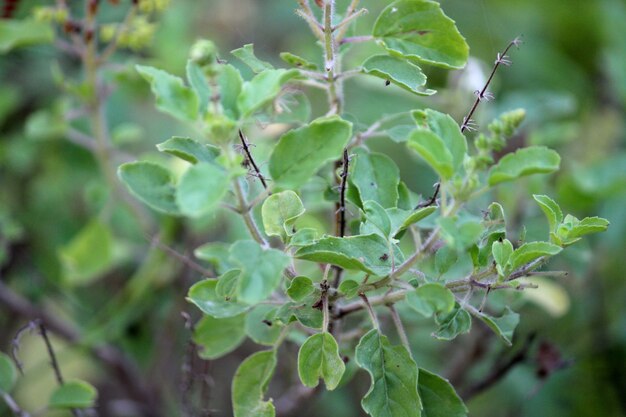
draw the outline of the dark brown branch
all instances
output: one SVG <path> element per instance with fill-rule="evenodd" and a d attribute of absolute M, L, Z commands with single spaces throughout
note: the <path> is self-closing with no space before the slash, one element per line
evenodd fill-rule
<path fill-rule="evenodd" d="M 243 133 L 240 128 L 239 132 L 239 136 L 242 146 L 242 147 L 246 156 L 246 161 L 251 164 L 255 172 L 255 174 L 259 179 L 264 188 L 264 189 L 268 190 L 268 186 L 266 181 L 259 168 L 255 162 L 253 158 L 249 149 L 249 145 L 246 138 Z"/>
<path fill-rule="evenodd" d="M 415 208 L 415 210 L 421 209 L 422 208 L 431 206 L 435 204 L 440 190 L 440 182 L 435 183 L 435 190 L 431 198 L 428 200 L 424 202 L 418 204 Z"/>
<path fill-rule="evenodd" d="M 345 235 L 346 221 L 345 217 L 346 207 L 345 200 L 347 184 L 349 163 L 348 151 L 346 147 L 343 152 L 343 167 L 341 175 L 340 193 L 339 204 L 339 223 L 338 225 L 339 237 L 344 237 Z"/>
<path fill-rule="evenodd" d="M 347 185 L 349 165 L 349 161 L 348 148 L 344 148 L 342 162 L 342 171 L 340 175 L 340 191 L 339 200 L 336 204 L 336 230 L 339 237 L 345 237 L 346 219 L 345 215 L 346 211 L 346 201 L 345 201 Z M 333 283 L 334 289 L 339 286 L 343 269 L 339 267 L 335 267 L 335 278 Z"/>
<path fill-rule="evenodd" d="M 46 346 L 47 352 L 58 384 L 63 386 L 64 380 L 54 350 L 48 336 L 46 328 L 44 324 L 43 324 L 37 319 L 36 324 L 39 330 L 39 332 Z"/>
<path fill-rule="evenodd" d="M 505 361 L 497 361 L 490 373 L 483 378 L 467 388 L 459 392 L 460 396 L 466 401 L 483 391 L 494 385 L 504 378 L 517 364 L 524 362 L 527 358 L 535 338 L 536 334 L 530 334 L 521 349 L 514 355 Z"/>
<path fill-rule="evenodd" d="M 486 91 L 500 65 L 510 66 L 511 62 L 506 55 L 512 46 L 518 47 L 521 43 L 521 37 L 517 37 L 509 43 L 502 53 L 498 53 L 490 75 L 482 89 L 476 91 L 476 99 L 467 115 L 464 118 L 461 125 L 461 132 L 465 132 L 465 130 L 475 130 L 475 125 L 472 118 L 480 102 L 484 100 L 488 101 L 494 96 Z"/>

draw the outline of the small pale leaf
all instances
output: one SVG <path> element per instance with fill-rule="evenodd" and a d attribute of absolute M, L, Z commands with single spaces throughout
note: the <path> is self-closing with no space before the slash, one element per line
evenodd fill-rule
<path fill-rule="evenodd" d="M 179 119 L 186 121 L 194 121 L 197 117 L 199 105 L 198 96 L 189 88 L 184 85 L 183 80 L 164 71 L 153 67 L 137 65 L 136 69 L 150 84 L 153 94 L 155 95 L 157 107 L 161 110 Z"/>
<path fill-rule="evenodd" d="M 175 215 L 180 214 L 175 199 L 175 188 L 171 172 L 157 164 L 146 162 L 132 162 L 121 165 L 118 171 L 118 175 L 121 180 L 133 195 L 152 208 L 162 213 Z"/>
<path fill-rule="evenodd" d="M 417 288 L 406 296 L 406 301 L 411 308 L 424 316 L 429 317 L 436 313 L 441 314 L 448 314 L 454 309 L 455 303 L 455 299 L 454 295 L 449 289 L 442 285 L 437 283 L 427 283 Z"/>
<path fill-rule="evenodd" d="M 292 229 L 293 225 L 299 216 L 305 212 L 302 202 L 296 193 L 290 190 L 280 192 L 269 196 L 264 202 L 262 208 L 262 216 L 264 228 L 267 235 L 272 236 L 280 236 L 284 241 L 289 235 L 293 234 Z"/>
<path fill-rule="evenodd" d="M 89 408 L 94 406 L 96 401 L 97 393 L 96 389 L 90 384 L 84 381 L 74 380 L 76 381 L 69 381 L 54 390 L 51 396 L 48 404 L 50 408 L 60 409 Z"/>
<path fill-rule="evenodd" d="M 193 164 L 200 162 L 213 162 L 220 152 L 219 148 L 206 144 L 202 144 L 190 138 L 184 137 L 173 137 L 157 145 L 158 150 L 175 156 Z"/>
<path fill-rule="evenodd" d="M 362 68 L 364 73 L 378 77 L 388 81 L 404 89 L 419 95 L 431 95 L 436 92 L 433 90 L 424 90 L 423 87 L 426 83 L 426 77 L 420 67 L 404 59 L 398 57 L 387 55 L 376 55 L 369 58 L 363 63 Z"/>
<path fill-rule="evenodd" d="M 298 356 L 298 372 L 301 380 L 304 385 L 310 387 L 316 387 L 321 377 L 325 382 L 327 390 L 334 390 L 340 382 L 345 370 L 345 365 L 339 354 L 337 343 L 332 335 L 326 332 L 322 332 L 309 337 L 301 347 Z"/>
<path fill-rule="evenodd" d="M 257 58 L 254 52 L 254 48 L 253 44 L 247 44 L 242 47 L 231 51 L 231 53 L 251 68 L 254 73 L 259 73 L 267 69 L 273 69 L 274 67 L 269 63 L 261 60 Z"/>
<path fill-rule="evenodd" d="M 536 174 L 545 174 L 554 172 L 558 170 L 560 165 L 560 156 L 554 151 L 546 147 L 538 146 L 527 147 L 520 149 L 513 153 L 505 155 L 490 171 L 488 177 L 488 182 L 491 187 L 503 182 L 511 181 L 521 177 Z"/>

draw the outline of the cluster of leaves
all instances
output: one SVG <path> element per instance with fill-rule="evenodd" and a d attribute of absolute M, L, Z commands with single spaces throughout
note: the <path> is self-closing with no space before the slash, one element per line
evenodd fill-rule
<path fill-rule="evenodd" d="M 187 297 L 203 314 L 192 335 L 203 358 L 216 359 L 236 349 L 247 338 L 270 348 L 253 354 L 240 364 L 231 384 L 234 416 L 275 416 L 274 404 L 264 397 L 278 361 L 278 349 L 285 340 L 299 345 L 298 372 L 303 385 L 314 388 L 322 378 L 328 391 L 344 385 L 355 375 L 355 364 L 369 373 L 372 385 L 361 403 L 370 416 L 466 416 L 466 408 L 447 380 L 420 367 L 414 360 L 399 317 L 393 317 L 402 344 L 394 345 L 383 333 L 375 307 L 401 305 L 434 321 L 436 339 L 450 340 L 470 330 L 473 317 L 486 323 L 506 344 L 510 344 L 520 316 L 508 307 L 496 317 L 486 313 L 483 308 L 490 290 L 527 288 L 524 278 L 586 234 L 604 231 L 609 224 L 605 219 L 564 217 L 558 205 L 547 196 L 533 196 L 549 220 L 549 241 L 533 242 L 509 239 L 503 206 L 493 201 L 483 213 L 467 207 L 495 187 L 529 175 L 554 173 L 560 166 L 559 154 L 543 146 L 532 146 L 495 158 L 523 121 L 524 111 L 518 110 L 500 116 L 470 145 L 458 123 L 449 115 L 432 109 L 416 110 L 386 119 L 399 121 L 388 130 L 392 136 L 421 158 L 439 177 L 439 198 L 424 202 L 402 180 L 398 166 L 389 156 L 369 150 L 364 140 L 383 123 L 365 127 L 350 122 L 342 112 L 342 82 L 348 76 L 372 75 L 419 96 L 433 95 L 420 66 L 425 64 L 450 69 L 463 68 L 470 50 L 451 19 L 444 14 L 437 2 L 426 0 L 398 0 L 388 5 L 376 20 L 370 36 L 350 40 L 344 31 L 360 14 L 354 1 L 344 15 L 339 17 L 333 0 L 320 1 L 320 14 L 302 0 L 299 11 L 323 47 L 322 66 L 286 51 L 280 55 L 288 68 L 277 68 L 255 56 L 252 44 L 231 52 L 255 73 L 248 81 L 235 66 L 221 59 L 213 42 L 201 40 L 192 47 L 184 79 L 153 67 L 137 66 L 137 71 L 150 85 L 159 109 L 195 128 L 198 137 L 173 137 L 156 146 L 160 152 L 176 158 L 168 165 L 145 161 L 125 163 L 117 174 L 132 195 L 160 214 L 190 219 L 205 219 L 220 210 L 231 210 L 241 216 L 251 238 L 228 243 L 210 242 L 195 249 L 195 257 L 211 265 L 217 276 L 205 277 L 190 288 Z M 85 249 L 102 244 L 103 224 L 93 223 L 62 254 L 75 277 L 97 276 L 106 265 L 79 262 Z M 278 124 L 286 130 L 271 147 L 267 174 L 259 170 L 244 132 L 260 124 Z M 359 67 L 341 72 L 339 61 L 357 41 L 377 42 L 386 53 L 368 57 Z M 319 88 L 328 93 L 330 112 L 312 120 L 305 88 Z M 9 360 L 0 356 L 0 392 L 10 392 L 15 372 Z M 50 401 L 71 408 L 90 406 L 92 400 L 79 402 L 84 392 L 68 401 L 63 393 Z M 345 337 L 340 323 L 350 314 L 359 339 Z M 335 211 L 335 228 L 312 221 Z M 311 183 L 324 184 L 322 191 L 310 192 Z M 470 268 L 454 280 L 449 272 L 463 271 L 466 264 Z M 473 295 L 476 290 L 484 292 L 483 303 Z M 31 42 L 24 35 L 19 42 Z"/>
<path fill-rule="evenodd" d="M 441 197 L 439 205 L 422 205 L 400 178 L 398 166 L 386 155 L 368 151 L 350 122 L 341 117 L 335 90 L 339 74 L 335 73 L 337 26 L 319 25 L 319 38 L 326 41 L 324 73 L 315 64 L 288 52 L 280 56 L 296 69 L 276 68 L 256 57 L 251 44 L 232 52 L 256 74 L 245 82 L 237 69 L 219 59 L 214 44 L 204 40 L 194 46 L 187 67 L 187 81 L 152 67 L 137 67 L 155 93 L 158 108 L 197 127 L 202 139 L 174 137 L 157 147 L 191 164 L 178 178 L 171 170 L 151 162 L 135 162 L 121 166 L 119 176 L 137 198 L 161 213 L 196 218 L 208 215 L 223 206 L 242 214 L 253 238 L 229 244 L 208 243 L 195 250 L 196 257 L 211 263 L 220 276 L 200 281 L 189 290 L 188 299 L 206 315 L 196 327 L 194 336 L 205 358 L 217 358 L 235 349 L 246 337 L 273 348 L 253 354 L 241 364 L 233 380 L 233 404 L 235 416 L 274 416 L 274 404 L 263 397 L 276 365 L 278 347 L 285 338 L 299 344 L 298 369 L 303 385 L 314 388 L 322 378 L 330 391 L 351 378 L 341 356 L 354 357 L 357 365 L 370 373 L 372 384 L 361 405 L 371 416 L 439 414 L 466 415 L 465 407 L 446 380 L 417 366 L 407 345 L 392 345 L 381 331 L 372 305 L 404 301 L 416 312 L 433 317 L 438 327 L 434 337 L 449 340 L 470 330 L 472 316 L 482 320 L 509 344 L 520 317 L 509 308 L 499 317 L 492 317 L 473 306 L 466 295 L 475 289 L 521 288 L 521 279 L 582 235 L 607 229 L 606 220 L 565 218 L 556 204 L 546 196 L 534 196 L 550 219 L 550 242 L 527 242 L 515 248 L 508 239 L 503 208 L 494 202 L 482 218 L 464 209 L 465 203 L 496 186 L 532 174 L 546 174 L 558 170 L 560 159 L 555 151 L 537 146 L 517 150 L 494 162 L 493 152 L 501 150 L 523 120 L 523 111 L 508 112 L 490 125 L 491 136 L 479 135 L 473 152 L 458 124 L 448 115 L 429 109 L 409 112 L 414 125 L 399 139 L 415 152 L 440 176 Z M 434 1 L 399 0 L 385 8 L 374 25 L 371 39 L 381 44 L 388 53 L 369 57 L 358 70 L 420 95 L 430 95 L 420 64 L 460 69 L 468 57 L 468 47 L 453 23 Z M 337 202 L 341 212 L 348 202 L 358 214 L 349 221 L 350 236 L 324 234 L 321 230 L 298 223 L 308 209 L 298 193 L 315 177 L 326 181 L 326 199 Z M 265 175 L 254 165 L 251 182 L 244 187 L 243 179 L 251 162 L 248 143 L 241 131 L 260 121 L 302 126 L 290 128 L 273 146 L 269 161 L 269 187 L 253 195 L 257 176 L 266 186 Z M 359 324 L 364 333 L 356 346 L 333 331 L 333 325 L 346 313 L 369 309 L 372 321 Z M 299 86 L 320 86 L 328 90 L 331 112 L 308 123 L 305 98 Z M 473 266 L 468 278 L 445 281 L 440 277 L 464 257 L 470 258 Z M 344 149 L 351 155 L 343 163 L 343 173 L 328 174 L 323 168 L 340 157 Z M 334 3 L 324 2 L 323 18 L 333 21 Z M 407 229 L 419 240 L 407 255 Z M 261 204 L 262 232 L 255 222 L 255 203 Z M 300 12 L 309 22 L 317 18 L 305 6 Z M 329 280 L 330 267 L 345 274 L 338 273 L 334 286 Z M 436 274 L 424 273 L 434 257 Z M 243 155 L 234 151 L 240 137 Z M 424 230 L 430 231 L 422 245 L 419 239 Z M 317 271 L 302 260 L 319 264 Z M 343 301 L 360 295 L 363 301 Z"/>

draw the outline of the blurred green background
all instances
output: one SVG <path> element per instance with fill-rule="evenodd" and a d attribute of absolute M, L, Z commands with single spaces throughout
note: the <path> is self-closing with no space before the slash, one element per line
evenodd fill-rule
<path fill-rule="evenodd" d="M 521 350 L 530 335 L 536 335 L 530 349 L 497 384 L 470 397 L 468 404 L 471 416 L 626 416 L 626 281 L 623 268 L 626 252 L 626 3 L 622 0 L 449 0 L 440 2 L 444 11 L 453 18 L 470 45 L 472 57 L 466 70 L 458 72 L 428 69 L 430 87 L 440 90 L 434 97 L 419 100 L 395 87 L 386 87 L 377 79 L 356 78 L 346 83 L 347 114 L 355 123 L 367 125 L 386 113 L 433 106 L 462 119 L 497 55 L 512 38 L 523 34 L 524 45 L 510 53 L 514 65 L 499 72 L 491 89 L 497 99 L 482 106 L 477 117 L 481 126 L 506 109 L 525 108 L 529 116 L 513 145 L 545 144 L 562 154 L 562 170 L 552 177 L 532 177 L 513 187 L 501 187 L 494 199 L 503 201 L 513 232 L 525 226 L 530 237 L 545 228 L 545 219 L 531 199 L 533 193 L 547 193 L 560 203 L 564 211 L 580 217 L 598 215 L 611 220 L 609 231 L 577 244 L 558 258 L 553 267 L 571 272 L 567 278 L 547 284 L 541 296 L 528 296 L 518 303 L 522 318 L 513 349 L 507 350 L 476 324 L 471 334 L 446 344 L 428 337 L 433 330 L 427 322 L 413 322 L 411 337 L 417 364 L 448 376 L 461 393 L 466 393 L 496 366 Z M 79 64 L 51 46 L 32 46 L 0 56 L 0 281 L 17 293 L 82 328 L 93 340 L 110 342 L 128 352 L 151 385 L 167 415 L 179 415 L 180 371 L 188 333 L 179 312 L 191 310 L 183 300 L 187 287 L 198 278 L 161 250 L 148 251 L 149 243 L 124 209 L 112 208 L 115 267 L 98 280 L 81 287 L 66 284 L 58 253 L 102 208 L 108 192 L 92 155 L 55 132 L 54 114 L 62 113 L 61 92 L 54 82 L 52 67 L 57 64 L 69 77 L 80 77 Z M 152 45 L 138 54 L 121 51 L 113 60 L 124 69 L 105 73 L 115 88 L 107 103 L 107 119 L 117 147 L 135 158 L 153 153 L 155 144 L 190 130 L 156 111 L 147 86 L 134 72 L 132 63 L 146 63 L 183 75 L 189 46 L 199 37 L 215 40 L 222 57 L 245 70 L 228 51 L 253 42 L 258 56 L 280 67 L 279 52 L 289 51 L 320 63 L 321 51 L 305 25 L 295 14 L 295 0 L 174 0 L 162 16 Z M 91 381 L 100 389 L 101 416 L 143 415 L 122 403 L 130 394 L 79 346 L 55 338 L 64 373 Z M 31 411 L 43 404 L 54 383 L 40 340 L 26 335 L 20 352 L 27 369 L 16 396 Z M 187 226 L 161 221 L 172 247 L 189 254 L 197 245 L 212 240 L 227 241 L 242 232 L 222 213 L 212 219 Z M 293 416 L 362 416 L 358 401 L 369 385 L 365 373 L 359 373 L 355 382 L 341 390 L 307 399 Z M 238 362 L 259 347 L 249 342 L 233 354 L 218 361 L 195 363 L 208 369 L 211 416 L 230 416 L 228 395 L 230 379 Z M 392 156 L 400 166 L 403 178 L 414 191 L 430 196 L 434 175 L 389 138 L 374 139 L 371 146 Z M 8 351 L 15 331 L 26 321 L 0 303 L 0 350 Z M 287 360 L 270 392 L 275 399 L 297 382 L 294 372 L 295 346 L 284 351 Z M 371 11 L 356 25 L 355 35 L 365 34 L 387 1 L 364 0 L 361 5 Z M 345 68 L 357 66 L 376 46 L 356 45 L 345 58 Z M 19 18 L 45 1 L 22 0 L 15 14 Z M 324 114 L 325 98 L 314 91 L 311 95 L 314 115 Z M 116 20 L 127 5 L 108 10 L 107 19 Z M 136 272 L 133 268 L 147 258 L 153 269 Z M 259 129 L 259 138 L 273 137 L 276 133 Z M 0 405 L 0 416 L 10 413 Z"/>

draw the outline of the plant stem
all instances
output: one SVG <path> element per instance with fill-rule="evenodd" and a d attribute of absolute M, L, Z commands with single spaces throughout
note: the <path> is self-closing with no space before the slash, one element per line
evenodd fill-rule
<path fill-rule="evenodd" d="M 389 303 L 388 307 L 390 311 L 391 315 L 393 321 L 399 336 L 402 343 L 411 355 L 411 350 L 407 335 L 403 325 L 400 317 L 394 305 Z"/>
<path fill-rule="evenodd" d="M 238 205 L 245 224 L 251 235 L 253 239 L 263 246 L 263 247 L 268 248 L 269 244 L 265 238 L 262 235 L 250 211 L 245 209 L 249 206 L 244 195 L 241 184 L 239 179 L 235 179 L 233 183 L 235 194 L 238 201 Z"/>
<path fill-rule="evenodd" d="M 363 304 L 367 310 L 372 322 L 373 326 L 376 330 L 380 330 L 380 325 L 376 315 L 366 295 L 362 292 L 359 295 L 363 301 Z"/>
<path fill-rule="evenodd" d="M 333 29 L 332 22 L 335 10 L 335 0 L 328 0 L 324 6 L 323 18 L 324 22 L 324 41 L 325 63 L 325 69 L 327 73 L 329 108 L 330 106 L 329 114 L 340 114 L 342 111 L 343 102 L 342 81 L 334 76 L 340 72 L 340 59 L 336 50 L 336 42 Z"/>

